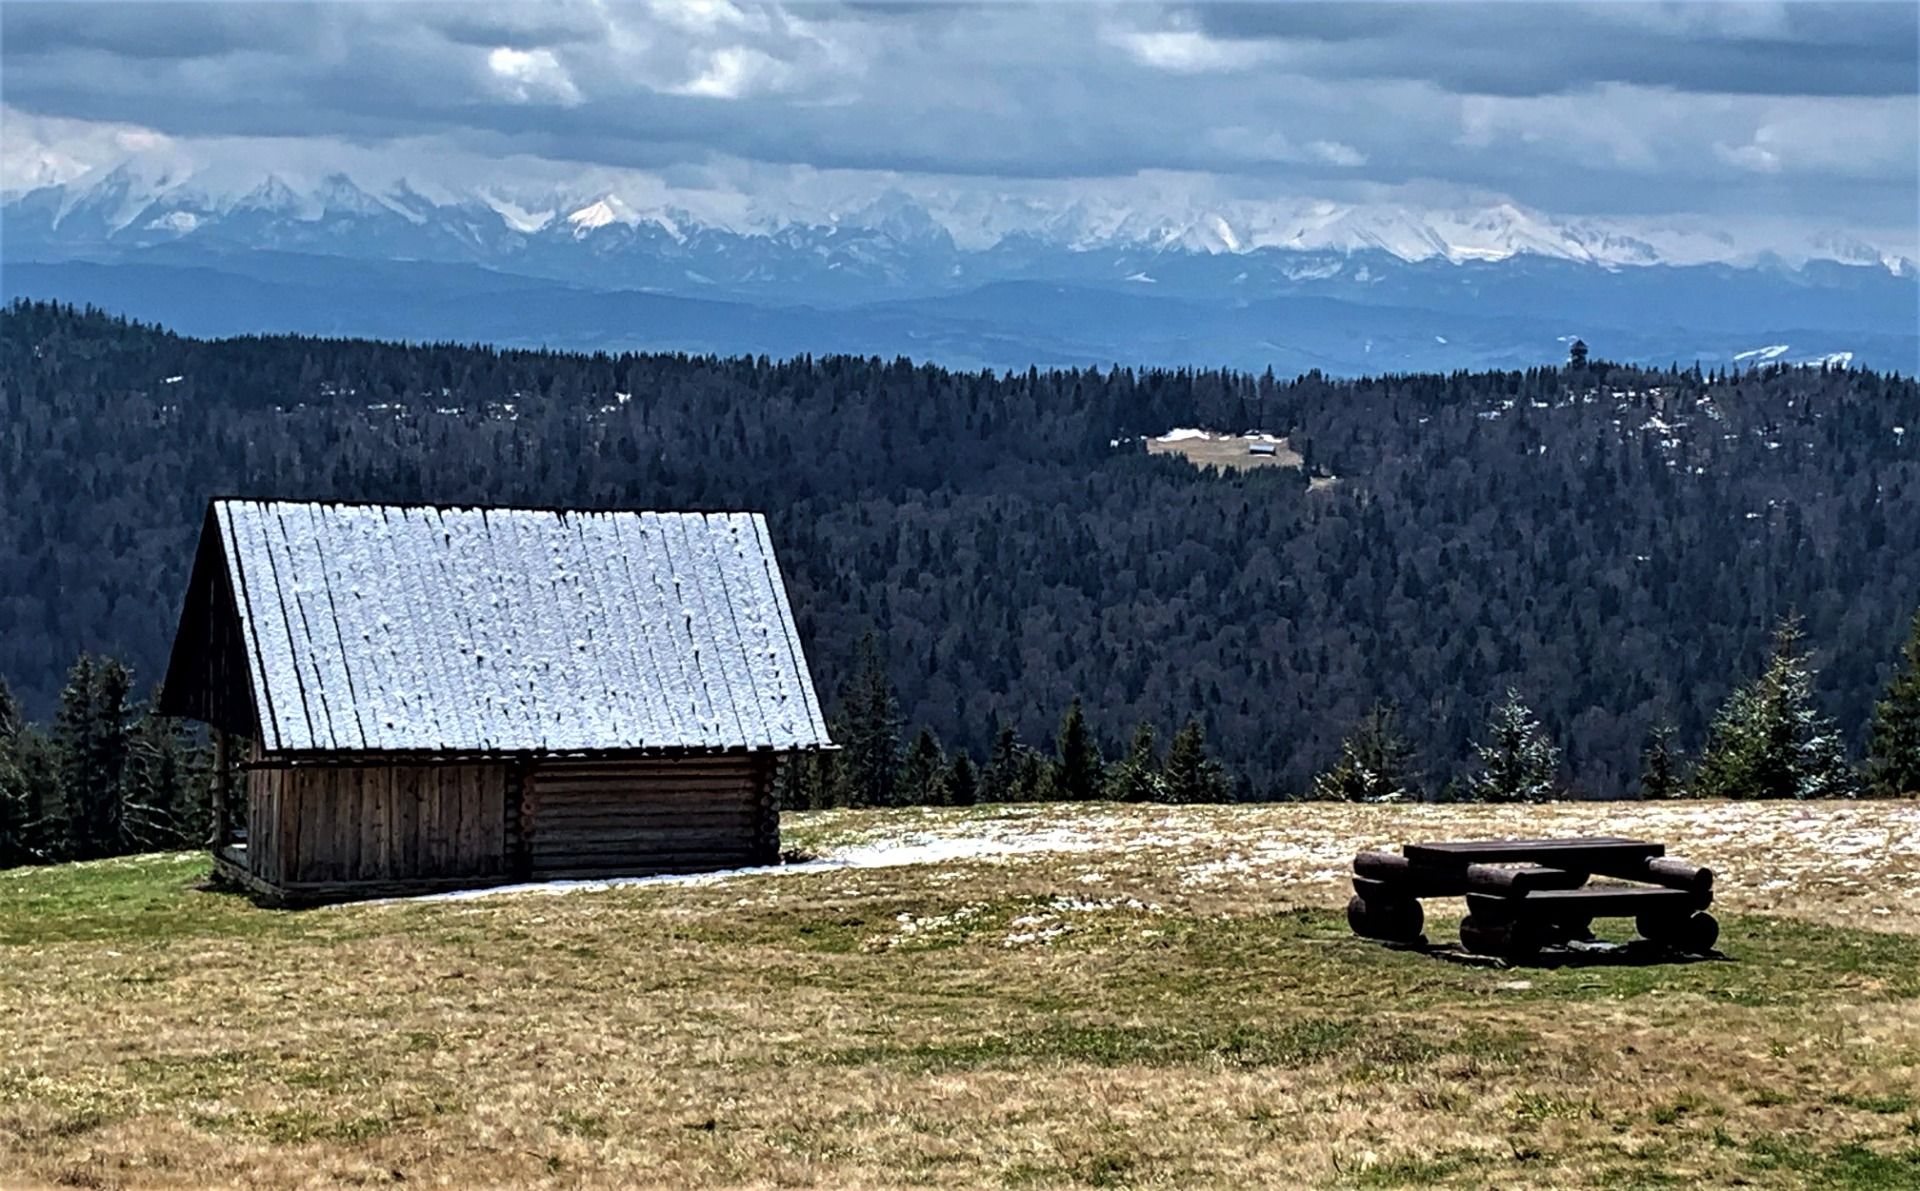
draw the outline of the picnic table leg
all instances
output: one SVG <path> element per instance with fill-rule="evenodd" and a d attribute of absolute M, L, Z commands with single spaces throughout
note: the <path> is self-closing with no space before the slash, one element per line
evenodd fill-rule
<path fill-rule="evenodd" d="M 1511 919 L 1499 923 L 1484 915 L 1471 913 L 1462 920 L 1460 928 L 1461 944 L 1468 952 L 1519 960 L 1535 955 L 1546 942 L 1545 933 L 1537 925 Z"/>
<path fill-rule="evenodd" d="M 1347 915 L 1350 927 L 1360 936 L 1392 942 L 1412 944 L 1421 938 L 1424 922 L 1424 912 L 1418 900 L 1413 898 L 1385 898 L 1378 896 L 1363 896 L 1356 893 L 1348 902 Z"/>
<path fill-rule="evenodd" d="M 1706 954 L 1712 951 L 1718 937 L 1718 923 L 1712 914 L 1702 911 L 1680 916 L 1642 914 L 1636 918 L 1636 926 L 1640 934 L 1647 939 L 1683 952 Z"/>

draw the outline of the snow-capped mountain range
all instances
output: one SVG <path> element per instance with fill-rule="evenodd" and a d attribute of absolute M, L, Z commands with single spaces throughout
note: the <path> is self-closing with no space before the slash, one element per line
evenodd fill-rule
<path fill-rule="evenodd" d="M 138 157 L 65 180 L 0 194 L 5 294 L 90 302 L 204 334 L 281 330 L 576 346 L 770 352 L 849 350 L 1014 368 L 1034 363 L 1201 363 L 1353 372 L 1547 363 L 1562 358 L 1573 330 L 1615 358 L 1692 359 L 1738 366 L 1825 358 L 1911 370 L 1920 360 L 1920 277 L 1909 255 L 1851 237 L 1669 220 L 1566 219 L 1500 202 L 1469 209 L 1210 196 L 1156 178 L 1079 191 L 893 181 L 876 190 L 836 181 L 767 189 L 675 188 L 641 174 L 541 184 L 504 177 L 459 187 L 424 180 L 219 168 Z M 1769 357 L 1754 345 L 1791 344 Z"/>
<path fill-rule="evenodd" d="M 1827 261 L 1911 275 L 1915 263 L 1898 252 L 1843 235 L 1743 236 L 1701 222 L 1562 219 L 1503 202 L 1468 210 L 1308 199 L 1213 199 L 1168 186 L 1142 186 L 1065 198 L 967 188 L 758 198 L 731 191 L 668 188 L 651 180 L 617 189 L 550 188 L 535 193 L 479 185 L 459 191 L 398 177 L 373 186 L 337 171 L 306 180 L 275 171 L 257 175 L 196 169 L 176 161 L 131 159 L 59 184 L 16 190 L 0 201 L 9 255 L 86 254 L 183 242 L 467 262 L 513 268 L 551 244 L 581 245 L 600 256 L 648 249 L 682 256 L 700 238 L 758 239 L 806 251 L 854 244 L 978 256 L 1009 248 L 1245 255 L 1266 251 L 1324 256 L 1382 253 L 1403 262 L 1462 262 L 1534 257 L 1614 268 L 1718 263 L 1739 266 Z"/>

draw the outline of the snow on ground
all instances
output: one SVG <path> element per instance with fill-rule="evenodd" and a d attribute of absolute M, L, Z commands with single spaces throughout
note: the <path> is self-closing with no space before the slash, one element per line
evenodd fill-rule
<path fill-rule="evenodd" d="M 1212 437 L 1207 431 L 1196 428 L 1175 428 L 1162 435 L 1158 436 L 1155 441 L 1167 443 L 1199 439 L 1203 440 Z"/>
<path fill-rule="evenodd" d="M 997 858 L 1022 853 L 1089 851 L 1101 845 L 1094 839 L 1065 830 L 1046 830 L 1012 836 L 987 834 L 943 837 L 921 833 L 829 850 L 825 856 L 808 861 L 689 874 L 668 874 L 619 878 L 533 882 L 454 891 L 393 900 L 416 901 L 449 901 L 528 893 L 552 894 L 662 885 L 693 886 L 719 884 L 739 878 L 779 876 L 850 869 L 886 868 L 913 865 L 938 865 Z"/>
<path fill-rule="evenodd" d="M 451 900 L 648 886 L 704 886 L 842 870 L 923 867 L 932 881 L 962 880 L 978 864 L 1067 863 L 1058 874 L 1059 892 L 1096 886 L 1159 890 L 1150 896 L 1225 907 L 1337 906 L 1343 902 L 1355 852 L 1423 839 L 1622 835 L 1661 841 L 1671 855 L 1715 868 L 1719 903 L 1737 911 L 1777 913 L 1872 929 L 1920 933 L 1920 802 L 1599 803 L 1569 802 L 1536 806 L 1352 806 L 1308 803 L 1210 807 L 1026 805 L 959 810 L 831 811 L 789 816 L 789 833 L 810 845 L 816 858 L 792 864 L 711 873 L 512 885 L 410 900 Z M 1107 900 L 1081 896 L 1048 911 L 1067 923 L 1077 905 Z"/>

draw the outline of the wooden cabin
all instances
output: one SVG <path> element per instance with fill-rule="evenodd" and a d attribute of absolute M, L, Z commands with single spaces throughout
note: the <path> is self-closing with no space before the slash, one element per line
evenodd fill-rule
<path fill-rule="evenodd" d="M 216 500 L 206 513 L 159 709 L 211 725 L 217 754 L 241 758 L 236 779 L 215 779 L 215 875 L 279 904 L 390 896 L 528 880 L 715 870 L 776 861 L 780 849 L 773 777 L 784 757 L 832 747 L 762 515 L 553 510 Z"/>

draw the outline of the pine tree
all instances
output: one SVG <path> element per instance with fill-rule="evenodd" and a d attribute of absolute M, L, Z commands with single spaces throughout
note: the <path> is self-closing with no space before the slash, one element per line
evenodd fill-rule
<path fill-rule="evenodd" d="M 948 799 L 951 805 L 959 807 L 973 806 L 978 799 L 979 779 L 973 761 L 963 750 L 953 755 L 946 779 Z"/>
<path fill-rule="evenodd" d="M 936 806 L 947 804 L 947 760 L 937 739 L 930 729 L 923 727 L 907 751 L 901 768 L 900 791 L 902 801 L 908 804 Z"/>
<path fill-rule="evenodd" d="M 1696 795 L 1709 798 L 1796 799 L 1847 797 L 1857 791 L 1857 778 L 1847 762 L 1837 729 L 1814 705 L 1812 695 L 1814 673 L 1803 652 L 1798 619 L 1788 616 L 1776 629 L 1767 670 L 1750 684 L 1733 692 L 1716 715 L 1693 782 Z"/>
<path fill-rule="evenodd" d="M 1085 721 L 1081 701 L 1076 697 L 1071 703 L 1062 720 L 1056 740 L 1056 752 L 1050 774 L 1053 797 L 1071 801 L 1089 801 L 1099 797 L 1102 791 L 1104 765 L 1098 746 L 1092 738 Z"/>
<path fill-rule="evenodd" d="M 1903 652 L 1903 665 L 1889 682 L 1874 710 L 1868 748 L 1872 786 L 1877 793 L 1889 796 L 1920 796 L 1920 610 L 1916 611 Z"/>
<path fill-rule="evenodd" d="M 1166 802 L 1165 782 L 1158 753 L 1157 734 L 1151 722 L 1143 721 L 1136 727 L 1127 755 L 1110 770 L 1107 797 L 1121 802 Z"/>
<path fill-rule="evenodd" d="M 1677 743 L 1677 729 L 1671 724 L 1663 721 L 1651 728 L 1642 752 L 1642 773 L 1640 783 L 1640 798 L 1648 800 L 1679 799 L 1686 792 L 1681 772 L 1682 761 Z"/>
<path fill-rule="evenodd" d="M 1462 783 L 1461 793 L 1467 801 L 1501 803 L 1550 801 L 1556 792 L 1559 751 L 1548 738 L 1534 713 L 1522 700 L 1516 690 L 1509 689 L 1505 701 L 1496 709 L 1489 723 L 1487 742 L 1474 744 L 1478 769 Z"/>
<path fill-rule="evenodd" d="M 1415 752 L 1399 730 L 1395 708 L 1386 704 L 1375 704 L 1342 744 L 1341 756 L 1334 766 L 1314 778 L 1313 797 L 1328 801 L 1380 803 L 1418 802 L 1422 797 L 1414 770 Z"/>
<path fill-rule="evenodd" d="M 897 699 L 875 636 L 869 632 L 860 643 L 856 672 L 842 699 L 841 753 L 837 763 L 839 794 L 834 801 L 844 806 L 889 806 L 897 804 L 900 760 L 900 716 Z"/>
<path fill-rule="evenodd" d="M 1204 730 L 1196 717 L 1189 719 L 1173 737 L 1162 773 L 1166 801 L 1177 804 L 1221 803 L 1228 800 L 1230 785 L 1220 765 L 1208 755 L 1205 748 Z"/>

